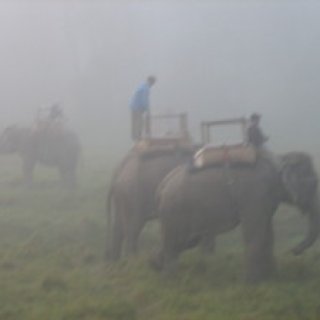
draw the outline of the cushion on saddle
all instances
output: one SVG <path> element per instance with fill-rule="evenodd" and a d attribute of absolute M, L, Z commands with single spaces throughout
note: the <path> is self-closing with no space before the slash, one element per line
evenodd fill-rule
<path fill-rule="evenodd" d="M 233 164 L 242 164 L 251 165 L 255 164 L 257 158 L 257 154 L 255 149 L 251 146 L 240 144 L 239 145 L 221 146 L 212 146 L 208 145 L 199 150 L 194 156 L 193 163 L 196 168 L 203 168 L 214 165 Z"/>

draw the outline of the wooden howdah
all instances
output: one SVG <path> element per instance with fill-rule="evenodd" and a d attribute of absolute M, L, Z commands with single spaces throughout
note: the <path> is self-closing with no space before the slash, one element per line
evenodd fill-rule
<path fill-rule="evenodd" d="M 142 154 L 150 154 L 163 151 L 163 152 L 168 151 L 179 149 L 183 149 L 190 150 L 192 149 L 192 144 L 189 138 L 174 138 L 170 137 L 172 138 L 148 138 L 141 140 L 135 144 L 134 149 L 136 151 Z"/>
<path fill-rule="evenodd" d="M 133 150 L 139 152 L 144 155 L 145 154 L 151 154 L 157 152 L 176 150 L 177 148 L 182 149 L 191 149 L 192 145 L 191 139 L 188 128 L 188 119 L 186 113 L 182 113 L 180 114 L 171 114 L 153 115 L 149 117 L 149 125 L 150 131 L 147 135 L 146 133 L 141 140 L 135 143 Z M 165 132 L 160 135 L 158 135 L 154 132 L 153 127 L 156 121 L 160 121 L 164 123 L 172 121 L 173 119 L 176 123 L 176 126 L 172 132 Z"/>

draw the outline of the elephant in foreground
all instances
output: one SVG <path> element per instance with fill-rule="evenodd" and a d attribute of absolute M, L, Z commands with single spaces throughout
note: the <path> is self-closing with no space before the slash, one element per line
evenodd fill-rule
<path fill-rule="evenodd" d="M 107 229 L 108 242 L 107 245 L 107 258 L 113 260 L 118 260 L 121 256 L 122 251 L 131 254 L 137 252 L 137 244 L 139 236 L 146 222 L 155 217 L 155 192 L 158 185 L 167 174 L 178 165 L 188 161 L 194 153 L 195 147 L 178 147 L 166 150 L 160 150 L 144 154 L 133 148 L 127 155 L 115 171 L 112 179 L 107 202 L 107 216 L 108 220 Z"/>
<path fill-rule="evenodd" d="M 158 213 L 160 218 L 162 230 L 162 247 L 159 254 L 152 261 L 153 266 L 159 270 L 167 268 L 175 262 L 181 252 L 199 244 L 212 244 L 216 236 L 233 229 L 241 223 L 245 248 L 246 262 L 246 278 L 248 282 L 258 282 L 271 276 L 275 269 L 275 263 L 273 253 L 273 234 L 272 217 L 281 202 L 287 202 L 299 208 L 302 213 L 308 216 L 309 227 L 307 236 L 300 244 L 293 249 L 293 254 L 300 254 L 314 243 L 319 233 L 319 213 L 317 197 L 317 176 L 313 166 L 311 157 L 307 154 L 298 152 L 292 152 L 280 157 L 280 167 L 277 166 L 269 159 L 260 156 L 253 166 L 214 166 L 198 170 L 186 165 L 179 166 L 164 179 L 157 190 Z"/>
<path fill-rule="evenodd" d="M 35 166 L 39 163 L 48 166 L 56 167 L 59 171 L 64 186 L 72 188 L 76 186 L 76 172 L 81 149 L 79 140 L 76 134 L 70 130 L 63 128 L 59 130 L 54 130 L 50 128 L 37 129 L 26 127 L 11 126 L 5 129 L 0 137 L 0 154 L 5 154 L 18 153 L 22 160 L 23 173 L 24 177 L 24 182 L 29 185 L 33 182 L 33 174 Z"/>

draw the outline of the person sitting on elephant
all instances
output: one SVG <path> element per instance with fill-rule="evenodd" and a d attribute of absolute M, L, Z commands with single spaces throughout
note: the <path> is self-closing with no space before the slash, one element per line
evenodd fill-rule
<path fill-rule="evenodd" d="M 247 136 L 248 144 L 249 144 L 259 149 L 263 147 L 264 143 L 268 141 L 269 139 L 268 137 L 264 135 L 260 127 L 260 123 L 261 115 L 256 113 L 253 113 L 250 117 L 250 122 L 249 126 L 247 130 Z"/>
<path fill-rule="evenodd" d="M 41 108 L 38 112 L 36 122 L 36 131 L 44 132 L 51 131 L 57 133 L 62 132 L 64 127 L 64 115 L 63 110 L 59 104 L 53 104 L 50 108 L 42 109 Z"/>
<path fill-rule="evenodd" d="M 54 104 L 50 107 L 48 119 L 52 122 L 53 121 L 62 120 L 64 117 L 63 110 L 59 104 Z"/>
<path fill-rule="evenodd" d="M 64 127 L 64 119 L 65 121 L 64 113 L 62 108 L 59 104 L 55 104 L 50 107 L 48 118 L 49 129 L 50 129 L 55 133 L 60 133 L 63 131 Z"/>

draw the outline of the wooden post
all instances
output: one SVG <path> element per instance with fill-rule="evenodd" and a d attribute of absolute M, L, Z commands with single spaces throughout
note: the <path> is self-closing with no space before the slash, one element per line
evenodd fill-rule
<path fill-rule="evenodd" d="M 211 136 L 211 128 L 209 124 L 207 124 L 207 144 L 208 144 L 212 141 Z"/>
<path fill-rule="evenodd" d="M 242 128 L 243 140 L 246 145 L 248 142 L 247 130 L 248 128 L 248 120 L 244 117 L 243 116 Z"/>
<path fill-rule="evenodd" d="M 202 144 L 205 144 L 205 133 L 204 126 L 204 122 L 202 122 L 201 125 L 201 138 Z"/>
<path fill-rule="evenodd" d="M 151 124 L 152 118 L 150 112 L 151 111 L 146 111 L 145 116 L 144 122 L 145 126 L 144 124 L 145 132 L 145 138 L 150 139 L 152 135 L 151 126 L 152 128 L 152 122 Z"/>
<path fill-rule="evenodd" d="M 203 144 L 207 144 L 209 143 L 211 139 L 210 138 L 210 127 L 207 122 L 202 122 L 201 127 L 202 142 Z"/>
<path fill-rule="evenodd" d="M 186 139 L 189 139 L 188 124 L 187 124 L 188 122 L 187 115 L 186 113 L 182 113 L 181 115 L 180 113 L 180 126 L 181 136 Z"/>

